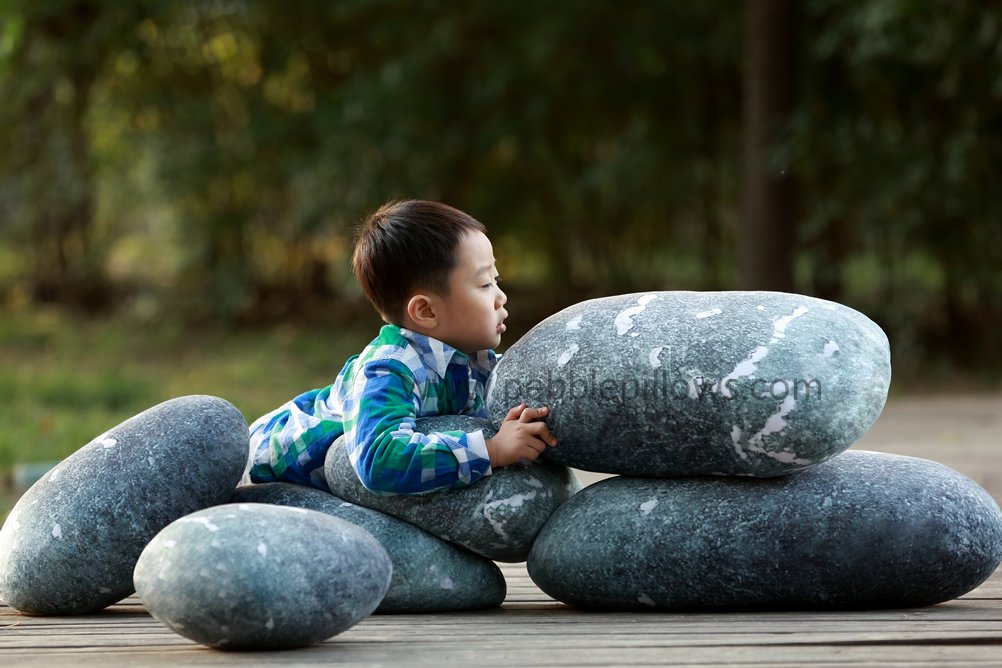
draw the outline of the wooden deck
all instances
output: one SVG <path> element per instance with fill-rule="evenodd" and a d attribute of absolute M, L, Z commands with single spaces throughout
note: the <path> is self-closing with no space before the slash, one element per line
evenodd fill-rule
<path fill-rule="evenodd" d="M 959 599 L 927 608 L 853 612 L 810 612 L 725 614 L 607 613 L 579 611 L 546 597 L 528 578 L 523 564 L 501 564 L 510 590 L 502 608 L 474 613 L 423 615 L 375 615 L 320 645 L 296 651 L 260 653 L 231 653 L 207 649 L 169 631 L 146 613 L 135 596 L 96 615 L 77 617 L 30 617 L 0 606 L 0 662 L 1 666 L 128 665 L 307 665 L 320 664 L 374 666 L 607 666 L 719 665 L 738 666 L 1002 666 L 1002 569 L 976 590 Z M 899 400 L 889 405 L 880 420 L 857 447 L 936 459 L 979 481 L 998 499 L 1002 498 L 1002 396 Z M 584 473 L 587 483 L 602 477 Z"/>

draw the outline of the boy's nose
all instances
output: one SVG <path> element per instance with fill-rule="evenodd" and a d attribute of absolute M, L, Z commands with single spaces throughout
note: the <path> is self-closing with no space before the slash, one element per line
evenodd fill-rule
<path fill-rule="evenodd" d="M 498 300 L 500 306 L 504 306 L 507 302 L 507 297 L 503 290 L 498 288 L 499 295 Z"/>

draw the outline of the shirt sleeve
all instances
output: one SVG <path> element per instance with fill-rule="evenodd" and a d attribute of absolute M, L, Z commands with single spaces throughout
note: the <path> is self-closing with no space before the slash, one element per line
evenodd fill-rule
<path fill-rule="evenodd" d="M 425 434 L 414 430 L 421 403 L 414 376 L 405 364 L 396 359 L 379 359 L 368 362 L 356 377 L 344 406 L 345 445 L 351 462 L 363 485 L 372 492 L 383 494 L 416 494 L 468 486 L 483 476 L 491 474 L 490 461 L 482 429 L 468 433 L 460 431 L 437 432 Z"/>
<path fill-rule="evenodd" d="M 331 390 L 329 386 L 304 393 L 282 406 L 256 420 L 249 428 L 250 447 L 252 454 L 250 481 L 257 483 L 281 481 L 313 486 L 325 490 L 329 489 L 323 477 L 323 464 L 326 453 L 332 443 L 341 433 L 341 423 L 325 411 L 327 398 Z"/>

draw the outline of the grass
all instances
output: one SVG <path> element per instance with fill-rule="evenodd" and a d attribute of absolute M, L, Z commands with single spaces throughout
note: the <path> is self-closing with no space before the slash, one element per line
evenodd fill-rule
<path fill-rule="evenodd" d="M 179 395 L 208 394 L 228 399 L 251 421 L 303 391 L 331 383 L 346 359 L 370 341 L 377 331 L 368 325 L 342 330 L 285 326 L 264 330 L 182 329 L 174 324 L 150 325 L 75 317 L 60 311 L 0 312 L 0 403 L 4 426 L 0 433 L 0 480 L 10 480 L 13 468 L 34 462 L 53 462 L 68 456 L 96 436 L 148 407 Z M 10 509 L 11 499 L 0 501 L 0 518 Z"/>

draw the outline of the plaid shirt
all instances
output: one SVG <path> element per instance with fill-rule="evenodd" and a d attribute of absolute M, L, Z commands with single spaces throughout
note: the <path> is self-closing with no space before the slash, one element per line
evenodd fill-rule
<path fill-rule="evenodd" d="M 364 487 L 378 494 L 414 494 L 467 486 L 492 472 L 482 429 L 474 432 L 450 431 L 425 434 L 415 431 L 415 418 L 447 414 L 459 414 L 486 417 L 483 395 L 488 376 L 501 356 L 489 349 L 468 355 L 436 339 L 393 325 L 385 325 L 363 352 L 348 359 L 332 386 L 309 391 L 255 421 L 250 427 L 251 477 L 252 482 L 288 481 L 329 490 L 323 475 L 324 458 L 332 443 L 343 434 L 350 459 Z"/>

